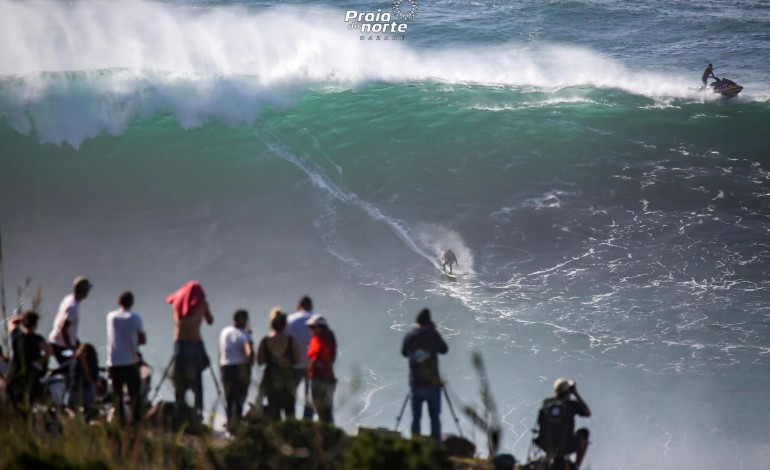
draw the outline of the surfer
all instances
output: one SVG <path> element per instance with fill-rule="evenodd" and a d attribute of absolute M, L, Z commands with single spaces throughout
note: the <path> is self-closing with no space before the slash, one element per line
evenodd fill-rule
<path fill-rule="evenodd" d="M 717 80 L 717 82 L 720 78 L 716 77 L 713 71 L 713 65 L 709 63 L 707 68 L 704 71 L 702 77 L 703 89 L 705 89 L 707 85 L 707 82 L 708 78 L 713 78 Z"/>
<path fill-rule="evenodd" d="M 455 264 L 459 266 L 455 253 L 450 249 L 446 249 L 441 258 L 442 265 L 442 269 L 447 272 L 447 266 L 449 267 L 448 272 L 452 275 L 452 265 Z"/>

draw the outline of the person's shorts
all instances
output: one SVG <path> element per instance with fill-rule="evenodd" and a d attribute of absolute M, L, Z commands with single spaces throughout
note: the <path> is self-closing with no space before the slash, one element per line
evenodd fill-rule
<path fill-rule="evenodd" d="M 569 455 L 578 451 L 581 446 L 581 442 L 588 441 L 590 433 L 586 428 L 582 428 L 577 430 L 570 440 L 569 439 L 565 447 L 564 455 Z"/>

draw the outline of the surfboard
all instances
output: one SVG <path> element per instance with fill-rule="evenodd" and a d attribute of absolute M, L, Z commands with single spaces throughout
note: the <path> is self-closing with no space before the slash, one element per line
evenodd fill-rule
<path fill-rule="evenodd" d="M 442 270 L 442 274 L 444 278 L 451 282 L 457 282 L 458 277 L 457 276 L 456 274 L 453 274 L 446 271 Z"/>

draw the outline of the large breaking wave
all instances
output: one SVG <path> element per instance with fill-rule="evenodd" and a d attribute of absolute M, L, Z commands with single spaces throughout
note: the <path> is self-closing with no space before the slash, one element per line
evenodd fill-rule
<path fill-rule="evenodd" d="M 458 48 L 415 49 L 406 41 L 361 41 L 355 32 L 347 30 L 343 11 L 326 8 L 271 7 L 256 11 L 235 7 L 197 8 L 129 0 L 120 2 L 0 2 L 0 43 L 13 46 L 0 49 L 0 116 L 4 116 L 19 133 L 36 133 L 41 142 L 67 143 L 77 147 L 85 140 L 103 132 L 120 135 L 134 119 L 169 113 L 184 127 L 198 127 L 209 119 L 218 119 L 232 125 L 251 125 L 265 106 L 288 108 L 308 93 L 353 88 L 372 82 L 406 83 L 428 81 L 457 84 L 515 88 L 524 91 L 557 92 L 571 87 L 616 90 L 665 102 L 674 99 L 709 101 L 717 97 L 691 88 L 691 77 L 631 70 L 622 63 L 585 48 L 553 44 L 536 45 L 504 44 Z"/>

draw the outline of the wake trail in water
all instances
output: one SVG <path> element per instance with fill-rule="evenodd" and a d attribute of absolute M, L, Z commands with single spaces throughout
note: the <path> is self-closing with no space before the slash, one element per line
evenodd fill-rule
<path fill-rule="evenodd" d="M 432 264 L 438 267 L 434 257 L 416 244 L 404 222 L 390 217 L 385 214 L 374 205 L 361 199 L 354 193 L 333 182 L 318 165 L 312 164 L 309 157 L 301 158 L 291 152 L 288 147 L 283 144 L 275 137 L 259 137 L 261 142 L 276 156 L 290 163 L 305 173 L 313 186 L 337 200 L 360 209 L 373 221 L 385 224 L 399 239 L 403 241 L 410 250 L 424 258 Z"/>

